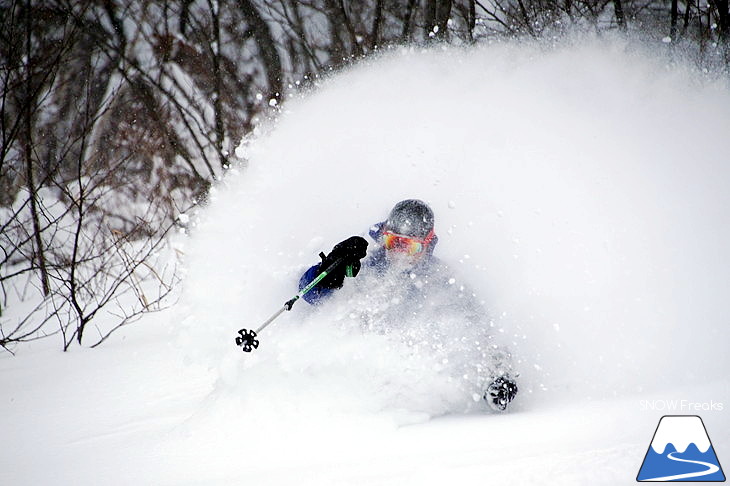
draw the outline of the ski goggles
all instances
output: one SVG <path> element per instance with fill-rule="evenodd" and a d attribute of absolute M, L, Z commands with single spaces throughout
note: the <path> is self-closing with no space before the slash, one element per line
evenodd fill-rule
<path fill-rule="evenodd" d="M 434 232 L 432 231 L 423 239 L 407 236 L 397 234 L 386 230 L 383 234 L 383 244 L 386 249 L 404 253 L 413 256 L 423 252 L 434 237 Z"/>

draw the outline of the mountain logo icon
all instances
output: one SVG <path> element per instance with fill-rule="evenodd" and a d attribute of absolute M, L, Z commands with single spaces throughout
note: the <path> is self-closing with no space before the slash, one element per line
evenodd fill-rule
<path fill-rule="evenodd" d="M 642 482 L 696 481 L 711 482 L 722 482 L 726 479 L 703 422 L 699 416 L 689 415 L 678 416 L 668 415 L 661 418 L 637 476 L 637 481 Z"/>

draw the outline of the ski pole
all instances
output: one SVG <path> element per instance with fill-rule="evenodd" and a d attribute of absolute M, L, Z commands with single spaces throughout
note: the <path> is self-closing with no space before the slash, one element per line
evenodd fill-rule
<path fill-rule="evenodd" d="M 290 311 L 295 303 L 303 296 L 310 291 L 331 272 L 334 268 L 343 263 L 344 258 L 338 258 L 306 286 L 299 291 L 294 297 L 289 300 L 256 330 L 239 329 L 238 334 L 240 335 L 235 338 L 236 345 L 241 346 L 244 352 L 250 352 L 254 349 L 258 348 L 260 340 L 256 339 L 258 334 L 285 311 Z"/>

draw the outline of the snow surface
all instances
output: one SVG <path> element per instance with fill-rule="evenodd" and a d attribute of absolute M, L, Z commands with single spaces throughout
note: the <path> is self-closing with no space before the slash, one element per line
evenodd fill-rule
<path fill-rule="evenodd" d="M 726 85 L 693 73 L 688 63 L 621 40 L 580 39 L 560 46 L 497 44 L 467 51 L 402 49 L 338 74 L 308 95 L 287 102 L 277 120 L 235 151 L 248 159 L 215 188 L 210 207 L 190 218 L 191 238 L 183 241 L 187 273 L 179 304 L 123 330 L 101 348 L 59 353 L 48 339 L 0 357 L 0 427 L 4 444 L 0 458 L 0 484 L 469 484 L 632 484 L 662 414 L 701 414 L 722 464 L 730 464 L 730 395 L 727 296 L 730 291 L 727 137 L 730 121 L 730 92 Z M 404 343 L 398 334 L 363 334 L 344 303 L 314 309 L 301 302 L 262 333 L 260 349 L 245 355 L 232 342 L 239 327 L 256 328 L 294 294 L 299 275 L 337 242 L 382 220 L 395 202 L 414 196 L 428 201 L 435 211 L 440 242 L 435 253 L 453 267 L 456 284 L 468 285 L 486 305 L 496 338 L 514 352 L 521 391 L 509 414 L 490 413 L 463 387 L 458 365 Z M 456 318 L 453 334 L 465 331 Z"/>

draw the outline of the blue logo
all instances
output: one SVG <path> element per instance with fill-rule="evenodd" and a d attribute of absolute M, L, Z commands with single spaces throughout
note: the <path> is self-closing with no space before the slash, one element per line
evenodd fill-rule
<path fill-rule="evenodd" d="M 637 481 L 667 482 L 672 481 L 695 481 L 722 482 L 726 479 L 708 435 L 702 419 L 698 416 L 674 416 L 668 415 L 661 418 L 645 457 L 637 477 Z"/>

